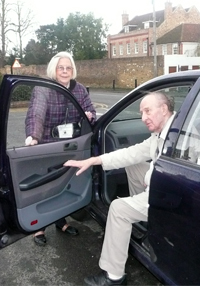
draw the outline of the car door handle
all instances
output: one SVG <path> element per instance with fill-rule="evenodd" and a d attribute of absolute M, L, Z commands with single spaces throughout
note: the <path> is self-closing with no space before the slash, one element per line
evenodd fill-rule
<path fill-rule="evenodd" d="M 77 150 L 78 146 L 78 143 L 76 142 L 72 142 L 70 143 L 66 143 L 64 146 L 64 151 L 73 150 Z"/>
<path fill-rule="evenodd" d="M 60 177 L 67 172 L 70 168 L 71 167 L 66 167 L 62 165 L 62 167 L 58 169 L 56 167 L 52 167 L 52 172 L 50 167 L 48 170 L 48 171 L 49 172 L 44 175 L 34 174 L 27 178 L 21 182 L 20 181 L 19 187 L 21 191 L 27 191 L 34 188 L 41 186 L 54 180 Z"/>

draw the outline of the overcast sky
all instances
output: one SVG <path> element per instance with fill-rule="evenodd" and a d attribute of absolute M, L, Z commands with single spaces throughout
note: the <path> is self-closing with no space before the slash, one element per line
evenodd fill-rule
<path fill-rule="evenodd" d="M 127 0 L 123 1 L 111 0 L 102 0 L 98 1 L 94 0 L 57 0 L 53 1 L 49 0 L 21 0 L 25 4 L 24 10 L 27 7 L 33 11 L 34 17 L 35 26 L 33 28 L 33 32 L 23 37 L 23 47 L 25 47 L 30 39 L 36 39 L 35 32 L 39 27 L 41 25 L 51 24 L 55 24 L 58 18 L 62 18 L 66 19 L 70 13 L 74 13 L 79 12 L 82 14 L 87 14 L 92 12 L 95 18 L 102 18 L 104 23 L 110 25 L 109 34 L 118 34 L 122 27 L 122 14 L 126 12 L 129 16 L 129 20 L 130 20 L 137 15 L 142 15 L 153 11 L 153 7 L 152 0 Z M 183 8 L 189 8 L 195 5 L 200 12 L 200 0 L 171 0 L 173 7 L 181 4 Z M 166 0 L 154 0 L 155 9 L 156 11 L 164 9 Z M 12 35 L 12 41 L 9 45 L 9 48 L 11 48 L 18 43 L 18 38 L 16 35 Z M 13 3 L 13 0 L 7 0 L 11 3 Z"/>
<path fill-rule="evenodd" d="M 80 12 L 82 14 L 87 14 L 91 11 L 93 13 L 95 18 L 103 18 L 104 22 L 110 25 L 110 34 L 117 34 L 120 30 L 122 26 L 122 19 L 121 15 L 125 12 L 129 14 L 129 20 L 131 20 L 134 16 L 143 14 L 154 11 L 153 10 L 152 0 L 128 0 L 124 1 L 104 0 L 97 1 L 93 0 L 58 0 L 54 1 L 48 0 L 24 0 L 28 3 L 30 1 L 30 7 L 34 12 L 36 21 L 39 25 L 56 23 L 56 20 L 60 17 L 66 19 L 70 13 Z M 176 6 L 180 4 L 185 8 L 188 8 L 194 5 L 200 12 L 200 0 L 171 0 L 173 6 Z M 164 9 L 165 4 L 166 0 L 154 0 L 155 6 L 155 10 L 160 10 Z"/>

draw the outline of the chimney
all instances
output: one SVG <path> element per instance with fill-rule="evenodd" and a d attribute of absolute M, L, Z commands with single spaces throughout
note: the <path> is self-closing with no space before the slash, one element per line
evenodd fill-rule
<path fill-rule="evenodd" d="M 172 13 L 172 5 L 171 1 L 166 1 L 165 4 L 164 17 L 165 21 L 168 17 L 169 19 L 169 17 Z"/>
<path fill-rule="evenodd" d="M 129 20 L 129 15 L 125 12 L 123 12 L 122 17 L 122 28 L 126 25 Z"/>

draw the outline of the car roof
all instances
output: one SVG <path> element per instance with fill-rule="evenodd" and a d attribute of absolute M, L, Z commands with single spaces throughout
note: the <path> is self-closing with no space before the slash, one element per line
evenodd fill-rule
<path fill-rule="evenodd" d="M 163 75 L 158 76 L 151 79 L 139 85 L 138 86 L 136 89 L 140 89 L 144 86 L 149 85 L 147 84 L 153 83 L 158 81 L 167 80 L 169 81 L 171 79 L 175 80 L 176 79 L 184 79 L 182 78 L 188 79 L 192 79 L 200 77 L 200 69 L 195 69 L 197 70 L 191 70 L 176 72 Z"/>
<path fill-rule="evenodd" d="M 195 76 L 199 77 L 200 75 L 200 69 L 195 69 L 197 70 L 188 70 L 184 71 L 176 72 L 171 73 L 159 76 L 154 78 L 153 80 L 158 79 L 167 78 L 182 77 Z"/>

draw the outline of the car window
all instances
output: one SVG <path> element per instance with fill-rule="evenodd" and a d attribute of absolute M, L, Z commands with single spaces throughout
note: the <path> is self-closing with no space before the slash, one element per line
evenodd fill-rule
<path fill-rule="evenodd" d="M 157 90 L 155 91 L 165 93 L 166 95 L 171 96 L 174 98 L 175 104 L 175 110 L 178 111 L 179 109 L 190 89 L 190 86 L 188 85 L 179 85 L 181 86 L 176 86 L 168 87 Z M 139 119 L 141 118 L 140 109 L 140 103 L 142 99 L 141 97 L 139 100 L 135 101 L 126 108 L 115 117 L 114 121 L 125 120 Z"/>
<path fill-rule="evenodd" d="M 198 96 L 192 106 L 183 126 L 182 130 L 181 130 L 175 150 L 174 157 L 182 160 L 186 160 L 195 164 L 200 165 L 200 92 Z"/>
<path fill-rule="evenodd" d="M 13 88 L 11 95 L 10 109 L 9 110 L 7 132 L 7 148 L 9 148 L 25 146 L 25 141 L 30 131 L 33 130 L 33 125 L 37 116 L 38 123 L 41 120 L 42 129 L 38 127 L 42 132 L 41 136 L 45 135 L 48 140 L 38 143 L 49 143 L 57 141 L 74 137 L 76 132 L 76 137 L 80 136 L 80 128 L 81 128 L 79 120 L 81 117 L 80 113 L 71 101 L 59 91 L 59 97 L 62 98 L 60 102 L 59 110 L 60 115 L 58 113 L 57 104 L 56 100 L 54 106 L 54 96 L 49 97 L 49 93 L 50 94 L 58 93 L 55 89 L 47 87 L 36 85 L 24 84 L 20 84 Z M 42 104 L 47 101 L 51 106 L 51 115 L 54 114 L 55 120 L 49 117 L 49 122 L 48 126 L 44 126 L 48 121 L 43 122 L 44 118 L 48 117 L 48 110 L 46 117 L 44 116 L 45 108 L 42 108 Z M 37 112 L 30 114 L 29 112 L 29 119 L 27 119 L 28 110 L 33 107 L 34 103 L 36 106 Z M 78 119 L 72 123 L 71 117 Z M 35 95 L 36 101 L 31 100 Z"/>

